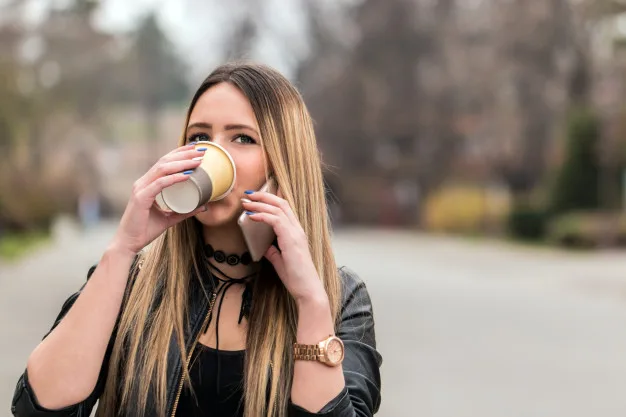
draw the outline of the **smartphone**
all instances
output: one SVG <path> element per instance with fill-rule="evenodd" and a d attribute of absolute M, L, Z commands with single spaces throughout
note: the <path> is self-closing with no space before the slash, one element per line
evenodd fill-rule
<path fill-rule="evenodd" d="M 250 219 L 248 215 L 244 212 L 239 216 L 238 223 L 242 231 L 246 245 L 253 261 L 258 262 L 270 247 L 276 238 L 275 232 L 271 226 L 263 222 L 257 222 Z M 277 194 L 277 184 L 274 177 L 270 177 L 268 181 L 258 190 L 261 191 L 273 194 Z"/>

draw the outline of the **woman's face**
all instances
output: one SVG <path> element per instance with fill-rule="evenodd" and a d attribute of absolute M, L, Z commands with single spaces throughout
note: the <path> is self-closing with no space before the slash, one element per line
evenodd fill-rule
<path fill-rule="evenodd" d="M 209 203 L 209 210 L 195 216 L 201 223 L 209 227 L 221 226 L 235 221 L 243 210 L 240 199 L 244 196 L 244 190 L 258 190 L 265 181 L 265 171 L 263 151 L 260 142 L 259 128 L 252 108 L 247 98 L 234 86 L 229 83 L 220 83 L 207 90 L 198 100 L 190 116 L 186 134 L 187 142 L 200 141 L 210 141 L 220 145 L 228 151 L 234 160 L 236 168 L 236 182 L 232 191 L 228 196 L 221 200 Z"/>

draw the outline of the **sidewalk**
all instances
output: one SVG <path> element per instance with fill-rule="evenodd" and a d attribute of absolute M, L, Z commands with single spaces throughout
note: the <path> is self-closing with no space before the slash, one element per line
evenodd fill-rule
<path fill-rule="evenodd" d="M 100 256 L 115 231 L 116 224 L 107 223 L 98 226 L 84 234 L 69 230 L 50 245 L 38 248 L 32 256 L 18 263 L 0 265 L 0 330 L 3 336 L 0 343 L 2 355 L 0 362 L 0 415 L 9 415 L 10 402 L 17 378 L 24 369 L 28 356 L 52 324 L 65 299 L 83 284 L 89 267 L 98 261 Z"/>

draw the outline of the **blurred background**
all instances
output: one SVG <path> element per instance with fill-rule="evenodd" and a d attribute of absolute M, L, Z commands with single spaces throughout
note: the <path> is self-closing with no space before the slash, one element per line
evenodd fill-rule
<path fill-rule="evenodd" d="M 613 0 L 179 0 L 0 0 L 0 324 L 1 328 L 0 415 L 8 415 L 13 388 L 29 354 L 50 325 L 63 300 L 83 282 L 87 268 L 99 259 L 127 202 L 132 183 L 175 144 L 182 131 L 187 104 L 199 83 L 217 64 L 232 60 L 254 60 L 274 66 L 288 76 L 302 92 L 313 116 L 323 158 L 338 259 L 360 273 L 370 289 L 376 312 L 378 341 L 384 360 L 382 416 L 626 416 L 626 163 L 626 0 Z"/>

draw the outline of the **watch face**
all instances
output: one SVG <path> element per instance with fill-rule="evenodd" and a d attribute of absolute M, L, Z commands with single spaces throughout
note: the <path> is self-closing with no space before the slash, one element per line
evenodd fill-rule
<path fill-rule="evenodd" d="M 326 352 L 328 360 L 332 364 L 338 364 L 342 361 L 344 353 L 344 348 L 342 343 L 338 338 L 334 338 L 329 341 L 327 347 Z"/>

